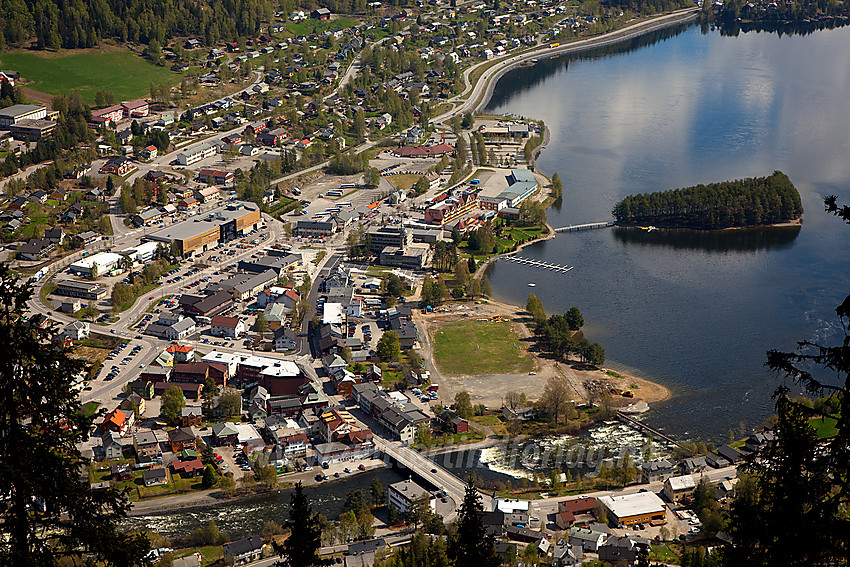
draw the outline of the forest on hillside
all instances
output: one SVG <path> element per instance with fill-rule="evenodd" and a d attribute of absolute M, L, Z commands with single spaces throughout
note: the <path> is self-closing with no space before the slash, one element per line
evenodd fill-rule
<path fill-rule="evenodd" d="M 787 175 L 776 170 L 771 176 L 757 177 L 628 196 L 614 206 L 613 213 L 618 224 L 627 225 L 632 224 L 701 229 L 721 229 L 735 227 L 767 225 L 797 219 L 804 213 L 799 193 Z"/>

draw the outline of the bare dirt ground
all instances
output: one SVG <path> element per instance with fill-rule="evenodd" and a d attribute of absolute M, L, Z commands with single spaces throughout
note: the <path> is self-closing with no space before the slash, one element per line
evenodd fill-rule
<path fill-rule="evenodd" d="M 657 403 L 670 397 L 670 392 L 666 387 L 641 378 L 620 373 L 617 378 L 598 369 L 590 368 L 575 361 L 568 363 L 555 361 L 537 353 L 532 334 L 525 323 L 528 319 L 523 310 L 515 306 L 491 300 L 481 304 L 472 302 L 452 303 L 443 306 L 439 312 L 424 314 L 419 310 L 414 310 L 414 318 L 422 331 L 423 345 L 421 354 L 436 378 L 431 380 L 440 384 L 440 396 L 444 403 L 450 403 L 456 393 L 464 390 L 468 391 L 473 403 L 486 405 L 492 408 L 500 407 L 506 393 L 510 391 L 524 392 L 530 400 L 538 399 L 549 378 L 557 374 L 566 379 L 573 394 L 575 402 L 588 402 L 596 394 L 603 392 L 612 393 L 615 405 L 622 406 L 639 401 Z M 434 332 L 446 323 L 472 318 L 489 317 L 499 315 L 513 321 L 515 329 L 521 338 L 520 348 L 533 359 L 537 369 L 529 374 L 494 374 L 472 375 L 443 374 L 434 363 L 432 337 Z M 629 398 L 618 394 L 625 391 L 631 391 L 635 397 Z"/>

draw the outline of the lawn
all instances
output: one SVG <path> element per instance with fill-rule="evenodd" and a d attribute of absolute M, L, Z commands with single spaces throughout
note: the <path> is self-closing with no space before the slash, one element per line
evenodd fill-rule
<path fill-rule="evenodd" d="M 472 418 L 472 421 L 481 425 L 491 428 L 496 435 L 507 435 L 508 433 L 506 426 L 498 416 L 494 415 L 480 415 Z"/>
<path fill-rule="evenodd" d="M 809 420 L 809 424 L 815 429 L 819 439 L 827 439 L 836 436 L 838 432 L 836 427 L 837 421 L 833 418 L 825 417 L 827 418 L 813 418 Z"/>
<path fill-rule="evenodd" d="M 511 323 L 506 321 L 498 322 L 468 320 L 444 324 L 435 331 L 432 338 L 437 363 L 443 372 L 458 374 L 490 374 L 525 373 L 534 369 L 534 362 L 524 351 L 520 345 L 520 338 L 514 330 Z"/>
<path fill-rule="evenodd" d="M 106 51 L 93 49 L 77 51 L 71 54 L 57 56 L 23 52 L 5 53 L 0 56 L 0 67 L 20 70 L 25 78 L 33 81 L 27 87 L 50 94 L 66 94 L 72 89 L 78 90 L 86 103 L 93 103 L 97 90 L 104 89 L 113 92 L 116 102 L 147 96 L 150 90 L 150 82 L 172 84 L 180 81 L 181 75 L 150 63 L 129 51 Z"/>

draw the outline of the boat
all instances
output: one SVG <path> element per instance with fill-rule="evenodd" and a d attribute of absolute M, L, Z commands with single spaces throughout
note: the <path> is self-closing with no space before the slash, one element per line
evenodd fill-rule
<path fill-rule="evenodd" d="M 538 59 L 536 58 L 534 58 L 532 59 L 531 60 L 532 63 L 537 63 L 538 61 Z"/>
<path fill-rule="evenodd" d="M 533 282 L 529 282 L 528 285 L 530 287 L 535 287 L 536 285 L 537 284 Z"/>

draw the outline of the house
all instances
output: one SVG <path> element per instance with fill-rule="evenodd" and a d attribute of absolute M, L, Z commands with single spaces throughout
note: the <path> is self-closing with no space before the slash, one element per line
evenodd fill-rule
<path fill-rule="evenodd" d="M 149 460 L 154 459 L 160 456 L 161 452 L 159 447 L 159 443 L 153 431 L 149 430 L 139 430 L 134 434 L 133 439 L 134 448 L 141 463 L 143 458 Z"/>
<path fill-rule="evenodd" d="M 609 534 L 586 527 L 572 527 L 569 533 L 569 542 L 572 547 L 581 549 L 586 552 L 597 552 L 607 538 Z"/>
<path fill-rule="evenodd" d="M 202 422 L 202 408 L 198 406 L 187 406 L 181 409 L 181 423 L 184 428 L 194 426 L 200 427 Z"/>
<path fill-rule="evenodd" d="M 707 465 L 706 461 L 704 457 L 691 457 L 683 460 L 680 464 L 681 471 L 685 474 L 692 474 L 704 471 Z"/>
<path fill-rule="evenodd" d="M 691 475 L 681 475 L 683 476 L 671 477 L 665 480 L 662 492 L 669 501 L 675 503 L 679 503 L 684 499 L 690 498 L 694 491 L 696 486 L 694 479 Z"/>
<path fill-rule="evenodd" d="M 671 477 L 675 473 L 676 465 L 672 462 L 665 460 L 652 461 L 641 464 L 639 468 L 640 480 L 644 483 L 648 483 L 658 481 L 664 481 Z"/>
<path fill-rule="evenodd" d="M 164 468 L 160 467 L 158 468 L 148 469 L 143 471 L 142 478 L 144 485 L 148 487 L 150 486 L 163 485 L 167 483 L 167 472 Z"/>
<path fill-rule="evenodd" d="M 65 235 L 64 229 L 60 226 L 55 226 L 45 231 L 44 235 L 44 239 L 57 246 L 61 245 L 64 241 Z"/>
<path fill-rule="evenodd" d="M 181 363 L 195 361 L 195 352 L 194 347 L 190 346 L 176 345 L 172 345 L 166 349 L 166 352 L 171 353 L 175 362 Z"/>
<path fill-rule="evenodd" d="M 45 257 L 51 251 L 55 249 L 55 244 L 46 238 L 44 239 L 31 239 L 22 245 L 20 247 L 16 255 L 18 259 L 26 261 L 38 261 Z"/>
<path fill-rule="evenodd" d="M 320 20 L 326 20 L 330 19 L 331 13 L 329 9 L 325 8 L 320 8 L 313 10 L 310 14 L 310 18 Z"/>
<path fill-rule="evenodd" d="M 445 428 L 449 431 L 455 434 L 463 434 L 468 433 L 468 421 L 460 417 L 452 411 L 447 410 L 441 415 Z"/>
<path fill-rule="evenodd" d="M 203 473 L 205 467 L 201 460 L 197 458 L 192 459 L 172 461 L 171 465 L 173 474 L 178 474 L 184 478 L 191 478 L 199 476 Z"/>
<path fill-rule="evenodd" d="M 275 351 L 280 352 L 288 350 L 294 350 L 297 346 L 297 337 L 294 331 L 288 327 L 282 326 L 275 330 L 274 333 L 273 343 Z"/>
<path fill-rule="evenodd" d="M 121 409 L 126 411 L 128 413 L 132 412 L 138 417 L 143 416 L 146 410 L 146 401 L 144 397 L 138 393 L 132 391 L 121 403 Z"/>
<path fill-rule="evenodd" d="M 233 444 L 237 442 L 239 431 L 234 424 L 227 422 L 220 422 L 212 426 L 213 438 L 217 445 L 224 445 Z"/>
<path fill-rule="evenodd" d="M 558 503 L 558 511 L 555 517 L 555 522 L 558 527 L 562 529 L 567 529 L 571 527 L 576 519 L 576 515 L 583 514 L 591 514 L 597 505 L 597 499 L 593 497 L 584 497 L 580 498 L 567 500 Z"/>
<path fill-rule="evenodd" d="M 329 375 L 336 373 L 338 371 L 345 369 L 346 363 L 343 358 L 336 354 L 329 354 L 322 358 L 322 363 L 326 370 Z"/>
<path fill-rule="evenodd" d="M 114 431 L 107 431 L 100 437 L 105 460 L 118 460 L 123 458 L 123 447 L 120 434 Z"/>
<path fill-rule="evenodd" d="M 211 321 L 211 333 L 215 336 L 233 339 L 237 339 L 245 333 L 245 323 L 240 317 L 234 317 L 214 316 Z"/>
<path fill-rule="evenodd" d="M 110 431 L 117 432 L 120 436 L 124 436 L 132 425 L 134 419 L 118 408 L 106 414 L 100 428 L 101 428 L 101 434 Z"/>
<path fill-rule="evenodd" d="M 741 452 L 735 449 L 729 445 L 723 445 L 716 450 L 717 454 L 726 459 L 729 463 L 734 464 L 741 460 L 743 456 L 742 456 Z"/>
<path fill-rule="evenodd" d="M 111 478 L 116 481 L 120 482 L 130 480 L 132 477 L 132 471 L 129 463 L 119 463 L 121 464 L 114 465 L 110 468 Z"/>
<path fill-rule="evenodd" d="M 767 430 L 766 431 L 754 434 L 747 438 L 744 448 L 748 453 L 756 452 L 775 440 L 775 435 L 773 431 Z M 49 237 L 45 232 L 45 238 Z"/>
<path fill-rule="evenodd" d="M 224 562 L 228 565 L 240 565 L 260 559 L 262 555 L 263 544 L 262 539 L 258 536 L 252 536 L 237 541 L 226 544 L 223 547 Z"/>
<path fill-rule="evenodd" d="M 168 431 L 167 433 L 172 452 L 177 453 L 185 449 L 196 449 L 196 438 L 191 428 L 187 427 L 180 427 Z"/>
<path fill-rule="evenodd" d="M 144 159 L 149 160 L 156 158 L 158 154 L 158 151 L 157 147 L 153 145 L 150 145 L 141 149 L 139 153 L 140 157 Z"/>
<path fill-rule="evenodd" d="M 616 567 L 628 565 L 632 565 L 637 558 L 638 550 L 635 544 L 629 537 L 612 536 L 607 539 L 603 545 L 599 547 L 598 552 L 600 561 L 610 563 Z"/>
<path fill-rule="evenodd" d="M 135 167 L 132 162 L 122 157 L 116 157 L 109 160 L 100 168 L 99 172 L 104 175 L 111 174 L 119 176 L 123 176 L 135 169 Z"/>
<path fill-rule="evenodd" d="M 65 336 L 75 341 L 81 340 L 87 338 L 90 332 L 90 323 L 83 321 L 75 321 L 65 326 L 62 333 Z"/>

